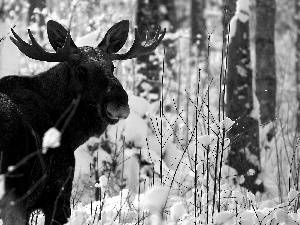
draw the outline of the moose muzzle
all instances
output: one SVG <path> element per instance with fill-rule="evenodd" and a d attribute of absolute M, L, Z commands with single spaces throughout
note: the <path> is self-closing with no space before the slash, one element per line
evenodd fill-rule
<path fill-rule="evenodd" d="M 130 112 L 130 109 L 127 103 L 127 105 L 122 105 L 120 106 L 116 104 L 113 102 L 109 102 L 106 107 L 106 113 L 109 118 L 114 120 L 125 119 L 129 116 Z"/>
<path fill-rule="evenodd" d="M 128 96 L 126 92 L 123 88 L 119 81 L 115 80 L 114 82 L 115 84 L 109 86 L 106 95 L 104 102 L 105 102 L 105 113 L 108 118 L 114 121 L 117 121 L 121 119 L 125 119 L 129 116 L 130 112 L 130 109 L 128 103 Z"/>

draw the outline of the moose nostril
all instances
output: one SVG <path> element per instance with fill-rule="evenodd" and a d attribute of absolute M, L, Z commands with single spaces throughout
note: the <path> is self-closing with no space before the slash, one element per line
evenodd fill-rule
<path fill-rule="evenodd" d="M 112 119 L 125 119 L 129 116 L 130 112 L 130 108 L 129 108 L 128 104 L 120 107 L 113 103 L 108 103 L 106 108 L 107 114 L 108 117 Z"/>

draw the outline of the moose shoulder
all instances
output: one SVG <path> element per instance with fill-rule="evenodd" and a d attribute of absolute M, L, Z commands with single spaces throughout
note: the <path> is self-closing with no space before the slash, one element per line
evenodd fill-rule
<path fill-rule="evenodd" d="M 74 152 L 77 147 L 93 135 L 101 135 L 108 125 L 116 123 L 120 119 L 125 119 L 129 115 L 128 96 L 119 81 L 113 75 L 113 61 L 130 59 L 153 51 L 163 39 L 165 31 L 160 35 L 160 29 L 151 41 L 143 47 L 137 29 L 135 33 L 135 40 L 129 51 L 123 55 L 117 53 L 123 46 L 127 40 L 129 28 L 129 22 L 124 20 L 116 24 L 109 29 L 103 39 L 96 48 L 88 47 L 76 47 L 68 30 L 55 21 L 48 21 L 47 28 L 49 41 L 56 53 L 47 52 L 36 42 L 29 29 L 28 31 L 32 44 L 25 43 L 12 29 L 13 37 L 11 39 L 21 52 L 33 59 L 44 61 L 60 63 L 44 72 L 33 76 L 8 76 L 0 79 L 0 130 L 1 176 L 4 177 L 5 193 L 0 202 L 0 215 L 5 225 L 23 225 L 28 224 L 30 213 L 37 209 L 42 209 L 45 215 L 45 224 L 65 224 L 70 215 L 70 200 L 75 163 Z M 57 149 L 49 150 L 46 154 L 42 154 L 42 140 L 45 132 L 51 127 L 55 127 L 62 132 L 60 145 Z M 65 127 L 65 121 L 72 112 L 72 116 Z M 76 102 L 76 109 L 74 110 L 74 102 Z"/>

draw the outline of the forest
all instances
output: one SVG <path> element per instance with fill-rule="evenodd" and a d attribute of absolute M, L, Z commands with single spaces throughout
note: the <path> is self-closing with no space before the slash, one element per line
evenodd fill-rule
<path fill-rule="evenodd" d="M 294 0 L 137 0 L 0 0 L 0 79 L 9 75 L 34 76 L 55 66 L 57 62 L 48 62 L 31 59 L 22 53 L 11 40 L 12 33 L 11 28 L 26 42 L 32 42 L 28 35 L 29 28 L 38 44 L 49 52 L 53 52 L 51 41 L 47 34 L 47 21 L 52 20 L 57 21 L 70 32 L 77 47 L 90 46 L 95 48 L 113 25 L 122 20 L 129 20 L 129 32 L 127 40 L 120 52 L 126 53 L 140 34 L 143 46 L 147 46 L 166 30 L 163 40 L 153 52 L 125 61 L 114 61 L 114 74 L 129 95 L 130 116 L 114 125 L 109 125 L 101 136 L 93 136 L 74 152 L 76 161 L 71 200 L 71 215 L 67 225 L 141 224 L 154 225 L 170 224 L 187 225 L 199 224 L 208 225 L 295 225 L 300 224 L 299 197 L 300 147 L 300 1 Z M 43 139 L 43 145 L 50 148 L 42 154 L 48 154 L 60 145 L 60 130 L 48 130 Z M 30 217 L 29 225 L 43 225 L 45 218 L 43 210 L 35 210 Z M 4 183 L 0 174 L 0 202 L 5 192 Z"/>

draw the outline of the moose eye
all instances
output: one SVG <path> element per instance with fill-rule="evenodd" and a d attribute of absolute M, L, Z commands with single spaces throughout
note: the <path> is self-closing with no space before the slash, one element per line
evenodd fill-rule
<path fill-rule="evenodd" d="M 77 69 L 78 73 L 80 76 L 88 74 L 87 73 L 87 69 L 83 67 L 78 67 Z"/>

